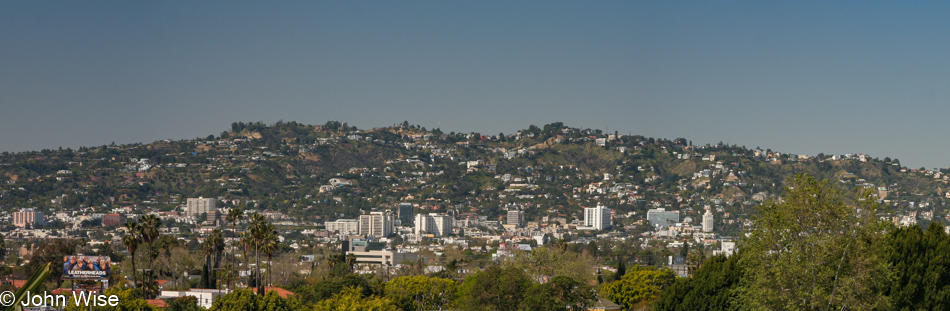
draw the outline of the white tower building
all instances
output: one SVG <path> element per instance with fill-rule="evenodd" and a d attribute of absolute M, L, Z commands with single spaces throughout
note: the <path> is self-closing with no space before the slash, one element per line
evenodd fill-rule
<path fill-rule="evenodd" d="M 702 225 L 703 231 L 704 233 L 708 233 L 713 232 L 714 228 L 713 229 L 714 223 L 714 217 L 711 211 L 711 208 L 707 206 L 705 212 L 703 216 Z"/>
<path fill-rule="evenodd" d="M 598 206 L 591 208 L 585 208 L 584 211 L 585 218 L 584 219 L 584 226 L 592 228 L 595 230 L 603 230 L 608 228 L 612 226 L 611 219 L 611 210 L 599 204 Z"/>

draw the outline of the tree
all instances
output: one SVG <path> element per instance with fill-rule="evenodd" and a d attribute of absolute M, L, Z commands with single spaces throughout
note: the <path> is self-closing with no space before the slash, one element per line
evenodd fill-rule
<path fill-rule="evenodd" d="M 933 222 L 926 231 L 916 225 L 909 227 L 899 228 L 890 232 L 887 237 L 887 249 L 885 256 L 895 272 L 895 277 L 884 293 L 892 300 L 894 310 L 945 310 L 950 308 L 950 259 L 947 255 L 950 251 L 950 238 L 944 230 L 944 226 L 938 222 Z"/>
<path fill-rule="evenodd" d="M 259 214 L 253 214 L 251 218 L 251 223 L 249 228 L 249 232 L 251 237 L 251 241 L 254 245 L 256 257 L 256 264 L 255 269 L 260 272 L 260 254 L 264 251 L 269 235 L 276 235 L 276 230 L 274 226 L 268 222 L 264 216 Z M 256 273 L 255 276 L 257 277 L 256 284 L 261 285 L 263 280 L 260 273 Z M 264 286 L 258 286 L 258 295 L 264 295 Z"/>
<path fill-rule="evenodd" d="M 214 229 L 202 245 L 202 249 L 205 254 L 204 264 L 202 273 L 204 286 L 202 287 L 212 289 L 217 288 L 217 280 L 215 272 L 219 266 L 220 260 L 224 247 L 223 236 L 220 230 Z"/>
<path fill-rule="evenodd" d="M 194 296 L 183 296 L 169 301 L 167 307 L 163 310 L 170 311 L 199 311 L 203 310 L 197 303 L 197 298 Z"/>
<path fill-rule="evenodd" d="M 537 280 L 543 279 L 548 280 L 556 276 L 568 276 L 580 282 L 589 282 L 594 280 L 595 271 L 594 269 L 595 261 L 589 253 L 585 252 L 576 252 L 567 250 L 564 244 L 550 245 L 536 248 L 529 252 L 516 252 L 513 257 L 502 263 L 502 266 L 515 268 L 526 272 L 530 279 Z"/>
<path fill-rule="evenodd" d="M 142 241 L 146 243 L 148 247 L 147 256 L 149 260 L 149 270 L 152 270 L 152 264 L 153 258 L 158 254 L 154 251 L 154 247 L 153 243 L 160 237 L 160 230 L 161 222 L 158 217 L 152 214 L 148 214 L 140 217 L 139 220 L 140 224 L 139 229 L 141 233 Z"/>
<path fill-rule="evenodd" d="M 96 311 L 112 311 L 116 310 L 125 311 L 152 311 L 158 309 L 148 304 L 146 300 L 138 296 L 133 289 L 123 289 L 119 287 L 110 287 L 109 289 L 105 290 L 104 295 L 109 296 L 115 295 L 118 299 L 118 305 L 114 307 L 108 305 L 104 306 L 92 307 L 83 306 L 76 305 L 74 300 L 70 298 L 66 310 L 71 311 L 83 311 L 87 310 Z"/>
<path fill-rule="evenodd" d="M 0 235 L 0 260 L 1 260 L 5 259 L 7 255 L 7 251 L 5 241 L 2 235 Z"/>
<path fill-rule="evenodd" d="M 63 266 L 62 261 L 64 257 L 76 254 L 76 248 L 81 245 L 85 244 L 85 241 L 79 240 L 56 239 L 54 240 L 48 240 L 38 244 L 32 255 L 30 262 L 25 267 L 27 273 L 34 274 L 38 271 L 42 270 L 48 263 L 59 263 L 52 265 L 50 275 L 45 281 L 50 281 L 59 280 L 63 273 Z"/>
<path fill-rule="evenodd" d="M 292 303 L 278 295 L 276 291 L 271 291 L 264 295 L 256 295 L 253 291 L 246 289 L 238 289 L 215 300 L 210 310 L 215 311 L 287 311 L 299 309 L 301 308 L 294 308 Z"/>
<path fill-rule="evenodd" d="M 395 304 L 405 311 L 420 310 L 440 310 L 448 306 L 457 293 L 457 286 L 455 281 L 434 277 L 431 278 L 423 276 L 403 276 L 391 280 L 385 284 L 385 291 L 386 297 L 391 299 Z"/>
<path fill-rule="evenodd" d="M 625 307 L 626 310 L 641 309 L 653 301 L 663 289 L 673 283 L 675 276 L 673 271 L 665 268 L 657 269 L 649 267 L 635 266 L 632 270 L 627 272 L 620 280 L 604 284 L 601 290 L 604 297 L 612 301 Z"/>
<path fill-rule="evenodd" d="M 595 241 L 592 241 L 588 243 L 586 247 L 586 251 L 592 256 L 596 257 L 598 253 L 598 247 Z"/>
<path fill-rule="evenodd" d="M 132 274 L 134 287 L 138 287 L 137 272 L 135 262 L 135 254 L 141 241 L 139 234 L 139 229 L 137 223 L 133 221 L 128 221 L 125 225 L 127 230 L 126 234 L 122 238 L 122 240 L 130 254 L 129 257 L 131 261 L 132 267 Z"/>
<path fill-rule="evenodd" d="M 625 259 L 621 258 L 621 259 L 618 264 L 617 271 L 614 276 L 614 279 L 617 280 L 621 279 L 626 273 Z"/>
<path fill-rule="evenodd" d="M 715 256 L 709 259 L 689 278 L 677 278 L 673 284 L 663 290 L 653 305 L 653 309 L 658 311 L 667 310 L 732 310 L 741 309 L 742 305 L 737 297 L 737 288 L 744 275 L 744 271 L 739 264 L 739 253 L 728 258 L 722 255 Z"/>
<path fill-rule="evenodd" d="M 235 227 L 237 222 L 243 220 L 243 212 L 237 209 L 233 208 L 228 210 L 227 217 L 227 221 L 231 223 L 231 232 L 233 237 L 237 237 Z M 234 260 L 235 254 L 232 246 L 232 253 L 230 259 L 230 263 L 229 268 L 233 268 L 235 265 Z M 228 287 L 230 290 L 231 286 L 230 278 L 228 278 Z"/>
<path fill-rule="evenodd" d="M 868 309 L 886 307 L 887 301 L 881 293 L 890 274 L 886 262 L 882 256 L 884 224 L 875 216 L 878 208 L 869 190 L 848 197 L 825 181 L 819 181 L 807 175 L 796 175 L 788 180 L 782 200 L 769 202 L 760 206 L 754 219 L 755 225 L 748 237 L 739 242 L 745 254 L 742 258 L 750 274 L 740 289 L 740 298 L 754 309 L 806 309 L 819 310 L 842 309 Z"/>
<path fill-rule="evenodd" d="M 522 301 L 527 290 L 531 286 L 531 282 L 522 270 L 514 267 L 502 268 L 498 266 L 491 266 L 486 269 L 478 272 L 466 278 L 460 289 L 460 297 L 458 301 L 458 307 L 464 310 L 516 310 L 518 306 L 517 302 Z"/>
<path fill-rule="evenodd" d="M 279 247 L 279 241 L 275 232 L 271 231 L 265 236 L 263 241 L 262 250 L 267 256 L 268 262 L 267 277 L 268 281 L 266 285 L 272 285 L 271 279 L 272 281 L 271 265 L 273 256 L 277 251 Z"/>
<path fill-rule="evenodd" d="M 314 306 L 314 311 L 320 311 L 325 310 L 329 311 L 346 310 L 389 311 L 396 311 L 400 309 L 388 299 L 375 296 L 364 297 L 358 288 L 348 287 L 341 292 L 328 299 L 322 301 Z"/>
<path fill-rule="evenodd" d="M 558 276 L 546 283 L 533 285 L 527 292 L 524 299 L 520 305 L 522 310 L 586 310 L 596 299 L 595 291 L 590 286 L 565 276 Z"/>

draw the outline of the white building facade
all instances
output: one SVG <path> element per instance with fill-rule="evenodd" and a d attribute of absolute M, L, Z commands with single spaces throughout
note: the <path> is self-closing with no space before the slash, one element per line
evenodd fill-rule
<path fill-rule="evenodd" d="M 355 219 L 337 219 L 339 220 L 326 222 L 325 225 L 327 231 L 336 232 L 343 235 L 359 234 L 359 221 Z"/>
<path fill-rule="evenodd" d="M 371 212 L 371 215 L 361 215 L 359 218 L 358 231 L 358 235 L 378 237 L 386 237 L 393 233 L 393 217 L 390 215 L 383 212 Z"/>
<path fill-rule="evenodd" d="M 432 234 L 436 236 L 446 236 L 452 233 L 453 223 L 452 218 L 444 214 L 431 213 L 427 214 L 419 214 L 415 216 L 414 227 L 414 233 L 418 236 L 426 234 Z"/>
<path fill-rule="evenodd" d="M 707 207 L 705 212 L 703 216 L 702 225 L 702 229 L 704 233 L 708 233 L 713 232 L 714 228 L 714 217 L 711 211 L 711 208 Z"/>
<path fill-rule="evenodd" d="M 603 230 L 608 228 L 612 226 L 611 217 L 611 210 L 601 205 L 591 208 L 585 208 L 584 211 L 585 218 L 584 219 L 584 226 L 589 227 L 595 230 Z"/>

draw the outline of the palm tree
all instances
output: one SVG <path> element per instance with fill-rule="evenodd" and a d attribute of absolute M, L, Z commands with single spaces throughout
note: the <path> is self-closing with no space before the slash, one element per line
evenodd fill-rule
<path fill-rule="evenodd" d="M 130 254 L 130 258 L 132 263 L 132 274 L 135 287 L 137 287 L 138 283 L 136 274 L 135 259 L 135 254 L 141 241 L 139 235 L 139 228 L 138 223 L 132 221 L 128 221 L 125 225 L 127 229 L 127 233 L 122 237 L 122 240 Z"/>
<path fill-rule="evenodd" d="M 143 296 L 147 299 L 152 299 L 156 297 L 160 294 L 160 290 L 158 286 L 156 274 L 150 270 L 143 273 L 142 292 Z"/>
<path fill-rule="evenodd" d="M 271 279 L 272 281 L 271 272 L 271 264 L 272 258 L 274 254 L 278 249 L 279 245 L 279 241 L 276 234 L 276 230 L 269 231 L 264 238 L 262 250 L 266 254 L 268 259 L 268 263 L 267 276 L 268 280 L 267 284 L 272 286 Z"/>
<path fill-rule="evenodd" d="M 159 228 L 162 224 L 156 215 L 148 214 L 140 217 L 139 221 L 141 224 L 140 228 L 142 239 L 148 246 L 148 251 L 147 253 L 149 261 L 149 270 L 152 270 L 152 258 L 154 254 L 153 243 L 159 238 L 160 234 Z"/>
<path fill-rule="evenodd" d="M 250 271 L 248 264 L 248 260 L 247 251 L 250 245 L 253 244 L 253 237 L 251 231 L 247 231 L 241 235 L 242 252 L 242 256 L 244 260 L 244 268 Z M 251 275 L 249 273 L 248 278 L 248 282 L 249 284 Z"/>
<path fill-rule="evenodd" d="M 205 264 L 208 271 L 208 277 L 205 284 L 207 288 L 217 288 L 216 283 L 216 277 L 214 277 L 215 271 L 220 261 L 220 256 L 224 248 L 222 232 L 216 228 L 205 241 L 203 248 L 205 252 Z"/>
<path fill-rule="evenodd" d="M 258 287 L 258 294 L 264 295 L 264 290 L 261 285 L 260 266 L 260 254 L 264 238 L 269 228 L 269 224 L 263 216 L 259 214 L 254 214 L 251 218 L 251 222 L 250 231 L 252 240 L 254 245 L 256 260 L 255 270 L 257 270 L 256 277 L 256 283 Z"/>
<path fill-rule="evenodd" d="M 233 208 L 228 211 L 227 215 L 227 219 L 231 224 L 232 237 L 238 237 L 235 230 L 236 222 L 237 222 L 243 219 L 243 213 L 235 208 Z M 235 255 L 232 247 L 232 251 L 229 268 L 234 268 L 234 259 Z M 231 288 L 230 278 L 228 281 L 228 289 L 232 289 Z"/>

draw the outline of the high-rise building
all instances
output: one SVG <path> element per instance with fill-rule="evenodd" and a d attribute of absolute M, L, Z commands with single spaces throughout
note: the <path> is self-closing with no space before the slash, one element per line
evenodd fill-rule
<path fill-rule="evenodd" d="M 357 234 L 359 233 L 359 221 L 355 219 L 339 219 L 335 221 L 329 221 L 325 223 L 326 231 L 336 232 L 340 234 L 346 235 Z"/>
<path fill-rule="evenodd" d="M 197 198 L 187 198 L 186 203 L 186 212 L 188 216 L 194 217 L 198 217 L 202 214 L 205 214 L 211 211 L 216 211 L 216 200 L 212 198 L 206 198 L 201 197 Z"/>
<path fill-rule="evenodd" d="M 428 214 L 419 214 L 415 216 L 414 226 L 414 232 L 416 235 L 431 234 L 438 236 L 445 236 L 452 233 L 453 223 L 452 224 L 453 218 L 444 214 L 430 213 Z"/>
<path fill-rule="evenodd" d="M 509 210 L 507 213 L 507 224 L 512 225 L 516 228 L 520 228 L 524 226 L 524 212 L 519 210 Z"/>
<path fill-rule="evenodd" d="M 611 219 L 611 210 L 599 204 L 595 207 L 589 208 L 585 208 L 584 211 L 585 216 L 584 221 L 584 226 L 591 228 L 595 230 L 603 230 L 608 228 L 612 226 Z"/>
<path fill-rule="evenodd" d="M 42 212 L 37 211 L 27 208 L 29 209 L 24 209 L 19 212 L 14 212 L 14 220 L 13 224 L 18 227 L 36 226 L 40 226 L 44 225 L 44 216 Z"/>
<path fill-rule="evenodd" d="M 703 232 L 708 233 L 713 232 L 714 228 L 714 217 L 711 211 L 711 207 L 706 207 L 706 210 L 704 215 L 703 216 L 702 227 Z"/>
<path fill-rule="evenodd" d="M 386 237 L 393 233 L 393 220 L 391 215 L 383 212 L 371 212 L 370 215 L 361 215 L 359 218 L 359 235 L 378 237 Z"/>
<path fill-rule="evenodd" d="M 413 223 L 414 219 L 414 207 L 412 203 L 399 203 L 398 208 L 398 216 L 400 221 L 403 226 Z"/>
<path fill-rule="evenodd" d="M 648 210 L 647 215 L 647 219 L 656 229 L 665 228 L 675 224 L 679 222 L 679 211 L 667 211 L 663 208 L 657 208 Z"/>

